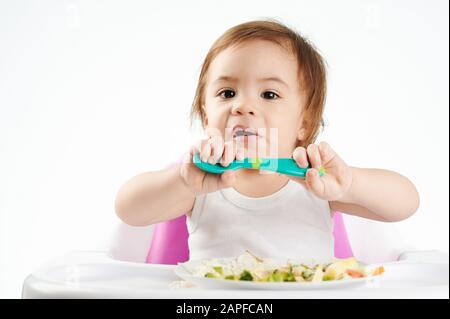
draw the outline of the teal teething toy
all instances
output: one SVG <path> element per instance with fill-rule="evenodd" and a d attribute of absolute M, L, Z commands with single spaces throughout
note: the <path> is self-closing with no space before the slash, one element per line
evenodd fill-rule
<path fill-rule="evenodd" d="M 205 171 L 216 174 L 220 174 L 228 170 L 249 169 L 259 169 L 272 171 L 301 178 L 305 178 L 307 171 L 312 167 L 300 168 L 292 158 L 246 158 L 242 161 L 234 160 L 226 167 L 219 164 L 211 164 L 207 162 L 203 162 L 200 158 L 197 152 L 193 157 L 193 161 L 196 166 Z M 326 170 L 322 167 L 319 170 L 319 176 L 323 176 Z"/>

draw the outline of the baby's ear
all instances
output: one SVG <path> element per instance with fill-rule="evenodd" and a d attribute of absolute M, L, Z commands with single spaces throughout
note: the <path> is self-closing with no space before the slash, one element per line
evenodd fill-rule
<path fill-rule="evenodd" d="M 302 126 L 299 130 L 297 136 L 297 137 L 299 141 L 303 141 L 305 137 L 306 131 L 306 129 Z"/>

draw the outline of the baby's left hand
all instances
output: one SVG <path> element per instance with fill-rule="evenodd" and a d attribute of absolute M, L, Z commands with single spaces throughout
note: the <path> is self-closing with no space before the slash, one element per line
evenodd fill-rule
<path fill-rule="evenodd" d="M 305 179 L 293 176 L 289 176 L 289 178 L 304 185 L 310 191 L 319 198 L 330 201 L 338 200 L 347 195 L 352 183 L 352 171 L 348 165 L 344 162 L 326 142 L 321 142 L 319 145 L 311 144 L 305 149 L 304 147 L 297 147 L 294 151 L 292 156 L 299 167 L 306 168 L 309 162 L 312 168 L 308 170 Z M 325 171 L 324 176 L 319 176 L 318 171 L 322 165 Z"/>

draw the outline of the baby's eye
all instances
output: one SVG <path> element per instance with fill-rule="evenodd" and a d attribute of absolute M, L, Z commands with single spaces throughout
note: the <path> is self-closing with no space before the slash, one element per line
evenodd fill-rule
<path fill-rule="evenodd" d="M 271 91 L 267 91 L 263 93 L 262 92 L 262 97 L 265 99 L 275 99 L 279 98 L 279 95 Z"/>
<path fill-rule="evenodd" d="M 233 97 L 235 96 L 235 92 L 233 90 L 225 89 L 227 90 L 223 90 L 218 94 L 223 98 L 228 99 Z"/>

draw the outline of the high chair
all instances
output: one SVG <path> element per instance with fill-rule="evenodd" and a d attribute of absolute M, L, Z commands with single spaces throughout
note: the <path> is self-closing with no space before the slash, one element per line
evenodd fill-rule
<path fill-rule="evenodd" d="M 29 275 L 23 283 L 22 298 L 344 298 L 449 298 L 448 274 L 448 254 L 440 251 L 416 251 L 411 247 L 403 243 L 397 233 L 393 232 L 389 224 L 381 223 L 343 216 L 340 212 L 334 212 L 334 244 L 335 258 L 346 258 L 352 256 L 361 261 L 369 263 L 384 263 L 386 271 L 381 287 L 370 287 L 358 290 L 280 291 L 208 290 L 200 288 L 180 288 L 175 285 L 181 280 L 174 274 L 175 264 L 189 259 L 187 239 L 186 215 L 170 221 L 144 227 L 134 227 L 121 223 L 114 232 L 109 249 L 97 251 L 74 251 L 50 261 Z"/>
<path fill-rule="evenodd" d="M 181 280 L 173 274 L 175 263 L 188 260 L 186 217 L 182 216 L 174 220 L 147 227 L 134 227 L 123 224 L 119 225 L 111 241 L 111 247 L 105 251 L 75 251 L 54 259 L 30 274 L 23 283 L 22 298 L 344 298 L 449 298 L 448 274 L 448 254 L 437 251 L 404 251 L 397 254 L 387 245 L 384 252 L 367 246 L 367 252 L 374 252 L 379 261 L 383 261 L 386 270 L 384 286 L 357 290 L 280 291 L 208 290 L 197 288 L 174 288 L 170 286 Z M 342 214 L 336 213 L 334 217 L 335 255 L 341 259 L 353 255 L 360 260 L 357 254 L 353 254 L 346 231 Z M 366 257 L 371 254 L 361 254 Z"/>

